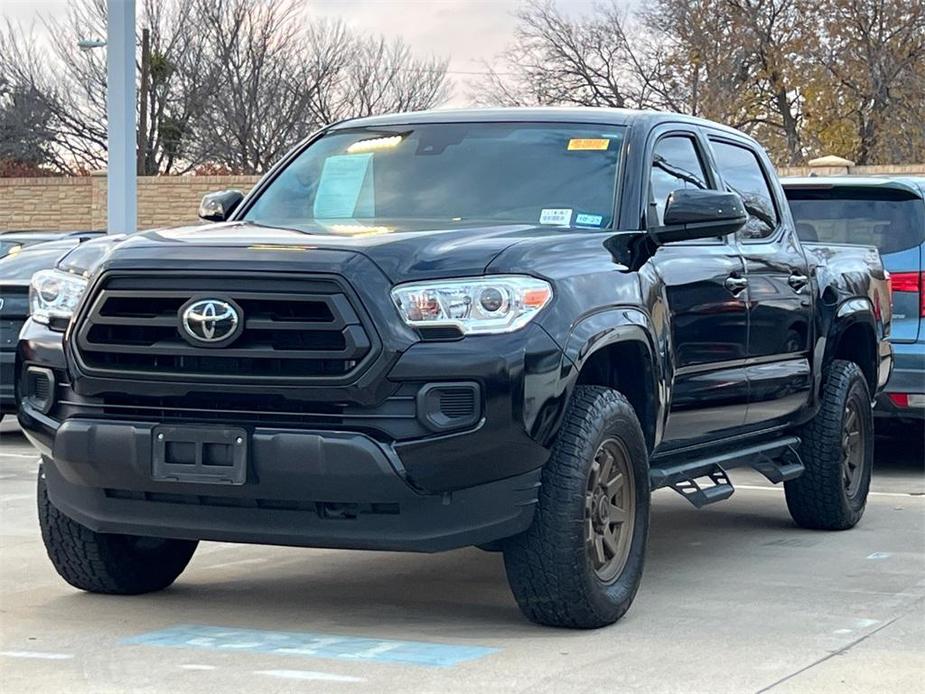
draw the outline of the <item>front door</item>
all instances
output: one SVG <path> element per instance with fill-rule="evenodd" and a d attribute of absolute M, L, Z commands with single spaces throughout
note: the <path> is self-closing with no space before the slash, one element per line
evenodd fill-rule
<path fill-rule="evenodd" d="M 748 394 L 746 370 L 747 344 L 747 313 L 745 299 L 745 267 L 736 245 L 731 237 L 667 244 L 659 247 L 651 261 L 664 286 L 665 305 L 669 315 L 673 374 L 670 397 L 670 407 L 663 440 L 667 448 L 683 446 L 729 434 L 744 424 Z M 714 188 L 718 184 L 707 175 L 699 139 L 693 133 L 672 133 L 660 137 L 654 147 L 650 179 L 649 224 L 661 225 L 666 199 L 673 190 L 689 187 Z"/>

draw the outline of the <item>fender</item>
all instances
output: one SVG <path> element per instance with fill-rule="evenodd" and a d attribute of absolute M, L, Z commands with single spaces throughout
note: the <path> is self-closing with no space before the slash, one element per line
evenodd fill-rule
<path fill-rule="evenodd" d="M 640 309 L 633 307 L 612 307 L 588 315 L 572 326 L 563 353 L 562 385 L 566 396 L 570 396 L 582 369 L 593 356 L 601 350 L 617 344 L 632 343 L 642 349 L 647 362 L 651 367 L 648 375 L 650 382 L 646 384 L 643 408 L 647 422 L 642 422 L 652 448 L 661 440 L 668 407 L 668 393 L 662 360 L 659 355 L 649 317 Z"/>
<path fill-rule="evenodd" d="M 821 311 L 820 340 L 817 342 L 813 357 L 814 379 L 814 391 L 818 398 L 821 394 L 824 365 L 830 362 L 834 357 L 835 352 L 848 330 L 857 325 L 862 325 L 869 330 L 875 341 L 882 339 L 882 323 L 877 317 L 872 303 L 868 297 L 855 297 L 846 300 L 835 306 L 830 305 Z M 878 383 L 871 383 L 872 392 L 877 389 Z M 877 354 L 876 343 L 873 347 L 875 358 Z M 876 374 L 879 365 L 873 366 Z"/>

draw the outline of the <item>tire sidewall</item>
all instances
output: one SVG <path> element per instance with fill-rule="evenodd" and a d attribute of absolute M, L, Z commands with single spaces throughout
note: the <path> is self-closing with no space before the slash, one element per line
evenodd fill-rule
<path fill-rule="evenodd" d="M 847 511 L 859 518 L 865 508 L 872 475 L 874 447 L 874 430 L 873 417 L 870 405 L 870 396 L 866 381 L 859 373 L 850 383 L 846 391 L 843 404 L 841 426 L 844 427 L 845 415 L 845 409 L 850 401 L 854 400 L 857 404 L 857 410 L 862 434 L 863 452 L 862 466 L 860 483 L 854 495 L 850 496 L 845 488 L 843 492 L 843 502 Z"/>
<path fill-rule="evenodd" d="M 604 415 L 597 424 L 593 435 L 588 437 L 582 456 L 585 464 L 581 487 L 582 492 L 576 500 L 576 515 L 582 526 L 580 555 L 577 562 L 581 569 L 581 579 L 585 592 L 599 615 L 613 615 L 607 619 L 613 621 L 625 612 L 637 592 L 643 573 L 650 518 L 650 495 L 648 457 L 640 426 L 632 410 L 625 401 L 614 400 L 603 395 L 598 398 Z M 605 583 L 595 573 L 585 544 L 584 527 L 584 491 L 587 486 L 594 455 L 602 443 L 609 438 L 618 439 L 625 447 L 632 467 L 635 501 L 633 535 L 631 545 L 623 571 L 613 579 Z"/>

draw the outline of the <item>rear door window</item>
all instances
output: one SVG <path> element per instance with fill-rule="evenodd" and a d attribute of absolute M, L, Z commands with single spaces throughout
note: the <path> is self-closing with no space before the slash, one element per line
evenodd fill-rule
<path fill-rule="evenodd" d="M 738 238 L 746 241 L 767 239 L 774 235 L 778 224 L 778 216 L 775 208 L 774 199 L 764 170 L 756 154 L 747 147 L 711 139 L 711 145 L 719 171 L 727 187 L 741 197 L 748 213 L 748 219 L 745 225 L 737 234 Z"/>

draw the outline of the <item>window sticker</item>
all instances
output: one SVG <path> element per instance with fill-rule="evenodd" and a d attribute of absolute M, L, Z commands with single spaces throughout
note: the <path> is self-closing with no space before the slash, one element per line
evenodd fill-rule
<path fill-rule="evenodd" d="M 566 226 L 570 225 L 573 210 L 570 208 L 542 208 L 539 223 L 545 225 Z"/>
<path fill-rule="evenodd" d="M 576 225 L 581 226 L 585 226 L 600 227 L 603 221 L 603 216 L 599 215 L 585 214 L 577 214 L 575 221 Z"/>
<path fill-rule="evenodd" d="M 364 191 L 364 183 L 372 169 L 372 153 L 359 154 L 337 155 L 326 158 L 323 166 L 313 207 L 314 217 L 324 219 L 348 218 L 356 216 L 358 204 L 362 202 L 364 207 L 369 207 L 371 186 L 366 186 L 366 194 L 361 202 L 361 195 Z"/>
<path fill-rule="evenodd" d="M 607 150 L 609 146 L 610 140 L 606 138 L 573 138 L 569 140 L 567 149 L 571 151 L 600 151 Z"/>

